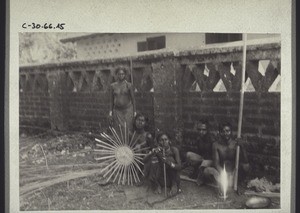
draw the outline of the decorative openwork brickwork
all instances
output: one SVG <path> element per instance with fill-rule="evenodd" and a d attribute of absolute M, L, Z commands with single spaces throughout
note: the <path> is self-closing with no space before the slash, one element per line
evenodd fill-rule
<path fill-rule="evenodd" d="M 193 67 L 192 72 L 193 74 L 196 78 L 196 82 L 197 82 L 199 86 L 201 91 L 212 91 L 215 86 L 219 80 L 220 78 L 219 74 L 217 71 L 215 66 L 211 63 L 209 64 L 197 64 Z"/>
<path fill-rule="evenodd" d="M 111 78 L 111 71 L 106 69 L 107 70 L 104 70 L 96 71 L 96 73 L 93 80 L 93 91 L 107 91 L 109 87 L 110 82 L 112 81 Z"/>
<path fill-rule="evenodd" d="M 239 91 L 241 88 L 241 80 L 242 66 L 241 61 L 234 61 L 232 62 L 222 62 L 199 64 L 193 64 L 187 65 L 182 68 L 183 76 L 182 74 L 183 88 L 184 91 L 192 91 L 196 92 L 207 91 L 221 92 L 228 91 L 228 92 Z M 246 84 L 246 91 L 251 92 L 269 92 L 267 91 L 280 92 L 280 64 L 279 60 L 272 60 L 255 60 L 247 61 L 245 82 Z M 274 86 L 271 88 L 272 84 Z"/>
<path fill-rule="evenodd" d="M 33 84 L 34 86 L 33 85 L 33 90 L 39 92 L 48 92 L 48 82 L 47 77 L 45 73 L 41 73 L 36 75 L 35 76 Z"/>
<path fill-rule="evenodd" d="M 109 85 L 111 81 L 112 83 L 112 77 L 111 72 L 112 71 L 108 70 L 103 69 L 105 70 L 101 70 L 93 71 L 95 70 L 79 71 L 74 71 L 66 72 L 66 87 L 67 91 L 78 92 L 104 92 L 108 91 Z"/>
<path fill-rule="evenodd" d="M 26 78 L 27 78 L 25 74 L 21 74 L 19 78 L 19 90 L 20 92 L 24 92 L 24 91 L 26 87 Z"/>
<path fill-rule="evenodd" d="M 48 92 L 48 82 L 47 78 L 46 73 L 37 73 L 31 72 L 33 73 L 24 73 L 20 75 L 19 82 L 19 91 L 22 92 Z"/>
<path fill-rule="evenodd" d="M 136 89 L 136 91 L 141 92 L 148 92 L 153 88 L 153 84 L 152 69 L 150 66 L 145 66 L 147 67 L 142 67 L 134 68 L 133 71 L 133 83 Z"/>
<path fill-rule="evenodd" d="M 252 60 L 254 61 L 248 61 L 246 70 L 249 77 L 256 91 L 267 92 L 277 77 L 280 73 L 280 64 L 279 60 Z"/>

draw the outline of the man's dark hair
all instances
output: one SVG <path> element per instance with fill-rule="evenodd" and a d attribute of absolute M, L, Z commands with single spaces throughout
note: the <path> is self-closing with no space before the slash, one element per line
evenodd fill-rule
<path fill-rule="evenodd" d="M 157 144 L 158 142 L 159 144 L 159 139 L 164 135 L 166 135 L 167 136 L 169 140 L 171 140 L 170 135 L 168 133 L 164 132 L 159 132 L 156 137 Z"/>
<path fill-rule="evenodd" d="M 232 126 L 230 122 L 223 122 L 221 123 L 220 123 L 218 128 L 220 133 L 221 132 L 222 132 L 224 127 L 227 126 L 232 130 Z"/>
<path fill-rule="evenodd" d="M 145 123 L 144 130 L 146 130 L 147 131 L 149 127 L 148 126 L 149 121 L 148 117 L 141 113 L 137 113 L 135 117 L 134 116 L 133 129 L 136 130 L 137 130 L 136 124 L 136 120 L 140 117 L 144 117 L 145 119 Z"/>
<path fill-rule="evenodd" d="M 117 75 L 120 70 L 123 70 L 126 76 L 128 74 L 127 69 L 125 67 L 119 66 L 121 67 L 117 67 L 117 69 L 115 71 L 115 75 Z"/>
<path fill-rule="evenodd" d="M 209 123 L 207 119 L 201 119 L 200 121 L 199 119 L 198 125 L 201 124 L 205 124 L 208 129 L 209 127 Z"/>

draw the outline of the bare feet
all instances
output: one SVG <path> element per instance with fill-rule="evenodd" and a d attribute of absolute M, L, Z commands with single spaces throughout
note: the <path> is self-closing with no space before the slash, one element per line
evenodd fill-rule
<path fill-rule="evenodd" d="M 229 196 L 227 195 L 224 196 L 224 193 L 219 189 L 218 190 L 218 197 L 220 198 L 224 198 L 222 199 L 226 198 L 225 199 Z"/>
<path fill-rule="evenodd" d="M 198 177 L 196 182 L 198 186 L 202 186 L 204 183 L 203 179 L 200 177 Z"/>
<path fill-rule="evenodd" d="M 161 194 L 162 192 L 161 187 L 162 186 L 158 185 L 154 192 L 156 194 Z"/>
<path fill-rule="evenodd" d="M 176 186 L 172 186 L 170 191 L 169 194 L 171 196 L 173 196 L 177 194 L 178 190 Z"/>

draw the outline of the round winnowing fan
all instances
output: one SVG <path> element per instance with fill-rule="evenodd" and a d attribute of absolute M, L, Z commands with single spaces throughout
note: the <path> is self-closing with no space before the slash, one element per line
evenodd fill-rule
<path fill-rule="evenodd" d="M 100 149 L 95 149 L 94 151 L 99 153 L 101 157 L 96 157 L 95 159 L 100 161 L 104 164 L 107 164 L 102 170 L 103 177 L 106 178 L 107 182 L 111 180 L 114 182 L 131 185 L 135 183 L 140 182 L 139 173 L 144 175 L 142 169 L 141 171 L 140 165 L 143 165 L 142 159 L 145 154 L 142 153 L 143 149 L 136 147 L 136 143 L 137 143 L 140 136 L 135 137 L 136 133 L 135 131 L 130 138 L 128 128 L 126 128 L 126 122 L 123 131 L 120 124 L 118 133 L 114 128 L 110 127 L 109 128 L 112 134 L 112 136 L 105 133 L 101 133 L 102 140 L 95 138 L 96 142 L 96 146 L 100 147 Z"/>

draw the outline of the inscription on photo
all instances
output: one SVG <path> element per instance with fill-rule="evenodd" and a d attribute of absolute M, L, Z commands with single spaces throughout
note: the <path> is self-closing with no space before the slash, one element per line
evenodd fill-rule
<path fill-rule="evenodd" d="M 22 28 L 25 29 L 57 29 L 64 30 L 65 26 L 65 23 L 59 23 L 55 24 L 51 23 L 44 23 L 42 24 L 33 22 L 31 23 L 26 23 L 26 22 L 22 24 Z"/>

